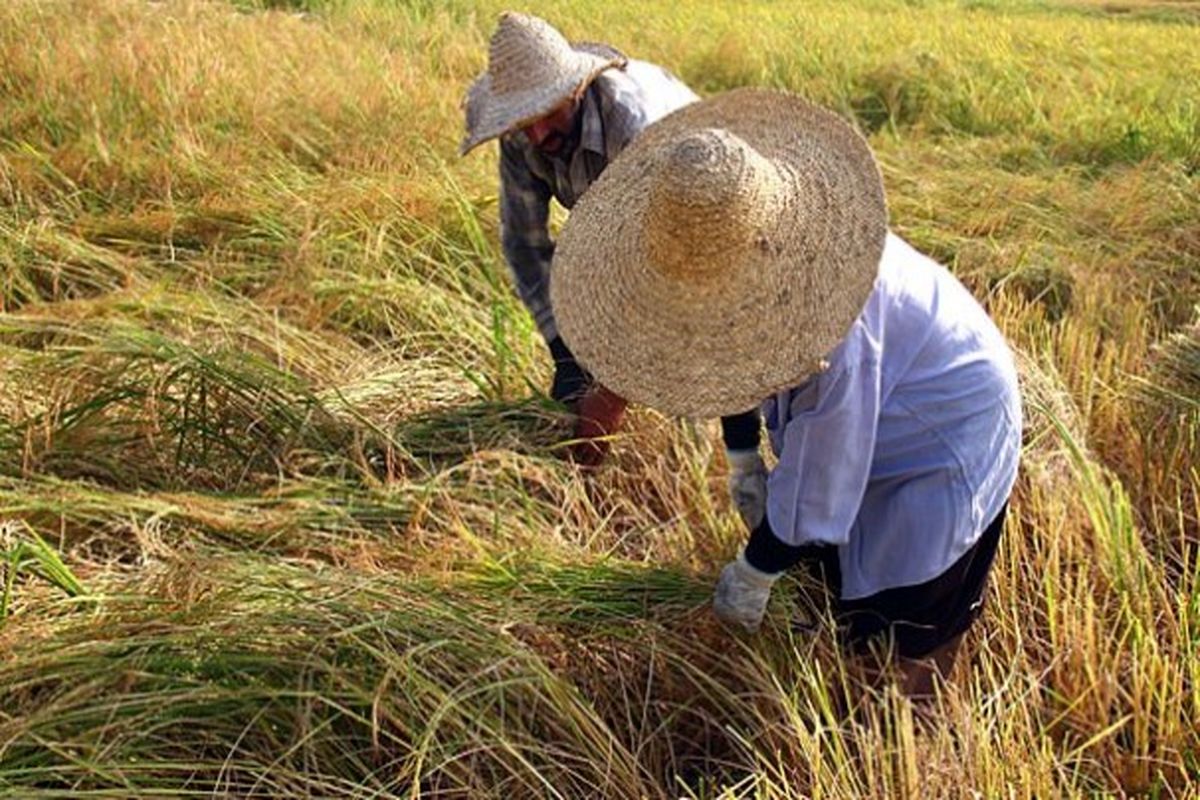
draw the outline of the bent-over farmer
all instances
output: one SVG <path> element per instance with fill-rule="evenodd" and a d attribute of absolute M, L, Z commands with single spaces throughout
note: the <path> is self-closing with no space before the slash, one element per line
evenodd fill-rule
<path fill-rule="evenodd" d="M 625 408 L 625 400 L 591 381 L 558 331 L 549 291 L 549 277 L 555 245 L 548 228 L 550 198 L 569 210 L 609 164 L 646 126 L 669 112 L 698 99 L 690 89 L 661 66 L 627 58 L 609 45 L 590 43 L 571 44 L 553 26 L 536 17 L 506 11 L 501 17 L 490 43 L 487 70 L 474 81 L 465 98 L 466 135 L 459 150 L 463 156 L 482 143 L 498 136 L 500 144 L 499 206 L 502 248 L 519 293 L 547 344 L 555 366 L 550 396 L 573 407 L 579 417 L 575 435 L 585 441 L 572 452 L 579 461 L 593 465 L 603 458 L 607 444 L 603 437 L 618 430 Z M 766 496 L 752 479 L 747 484 L 751 496 Z M 754 418 L 730 424 L 739 429 L 758 424 Z"/>
<path fill-rule="evenodd" d="M 852 650 L 862 648 L 878 634 L 891 635 L 908 693 L 929 693 L 935 668 L 946 674 L 962 635 L 978 616 L 1018 465 L 1022 414 L 1011 351 L 985 311 L 951 273 L 889 232 L 880 172 L 864 139 L 839 117 L 788 93 L 743 88 L 684 108 L 651 125 L 613 163 L 575 208 L 560 236 L 550 288 L 560 330 L 585 366 L 616 393 L 671 414 L 711 418 L 761 406 L 778 464 L 767 477 L 757 451 L 757 427 L 740 430 L 749 471 L 765 475 L 766 503 L 740 508 L 753 525 L 747 545 L 720 573 L 713 603 L 718 617 L 754 631 L 763 619 L 772 586 L 785 570 L 803 560 L 816 567 L 834 593 L 840 628 Z"/>

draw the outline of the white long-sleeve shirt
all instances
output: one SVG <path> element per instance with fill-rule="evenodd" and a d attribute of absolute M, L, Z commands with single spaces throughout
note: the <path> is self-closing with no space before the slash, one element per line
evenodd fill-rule
<path fill-rule="evenodd" d="M 768 479 L 767 515 L 773 535 L 785 545 L 832 544 L 838 547 L 843 599 L 863 597 L 885 589 L 921 583 L 936 577 L 962 555 L 1001 509 L 1015 481 L 1020 451 L 1021 411 L 1015 367 L 1004 338 L 978 302 L 948 270 L 889 233 L 874 289 L 857 321 L 828 358 L 830 368 L 799 386 L 768 399 L 762 407 L 772 446 L 780 461 Z"/>

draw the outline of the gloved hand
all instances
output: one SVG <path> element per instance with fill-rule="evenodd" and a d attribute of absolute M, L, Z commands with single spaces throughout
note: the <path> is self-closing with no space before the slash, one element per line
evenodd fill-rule
<path fill-rule="evenodd" d="M 590 374 L 580 366 L 561 337 L 555 337 L 548 345 L 555 364 L 555 371 L 550 393 L 555 401 L 566 404 L 575 403 L 586 391 L 592 382 Z"/>
<path fill-rule="evenodd" d="M 739 624 L 749 632 L 757 631 L 764 616 L 771 589 L 782 573 L 776 574 L 765 573 L 747 562 L 743 553 L 737 559 L 727 564 L 722 570 L 714 593 L 713 604 L 714 612 L 723 622 Z"/>
<path fill-rule="evenodd" d="M 730 471 L 728 481 L 730 496 L 742 519 L 751 531 L 755 530 L 762 521 L 765 513 L 767 490 L 767 470 L 758 450 L 736 450 L 728 449 L 726 453 Z"/>
<path fill-rule="evenodd" d="M 598 383 L 593 383 L 590 389 L 579 399 L 576 409 L 577 418 L 574 435 L 579 441 L 572 445 L 568 455 L 581 466 L 592 468 L 598 466 L 605 458 L 609 449 L 608 437 L 619 430 L 627 404 L 627 401 Z"/>

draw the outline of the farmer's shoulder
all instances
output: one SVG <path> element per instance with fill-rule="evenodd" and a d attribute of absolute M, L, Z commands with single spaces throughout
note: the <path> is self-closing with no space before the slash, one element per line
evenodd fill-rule
<path fill-rule="evenodd" d="M 601 73 L 594 82 L 604 106 L 642 112 L 648 119 L 653 120 L 681 106 L 695 101 L 699 98 L 689 87 L 665 67 L 647 61 L 628 59 L 622 67 L 608 69 Z"/>

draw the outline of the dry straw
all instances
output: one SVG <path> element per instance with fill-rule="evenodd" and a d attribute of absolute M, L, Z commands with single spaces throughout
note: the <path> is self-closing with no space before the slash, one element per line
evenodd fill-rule
<path fill-rule="evenodd" d="M 467 130 L 459 154 L 465 155 L 479 144 L 521 127 L 549 113 L 566 100 L 582 91 L 602 70 L 625 64 L 625 59 L 619 53 L 583 44 L 573 46 L 556 29 L 540 18 L 507 11 L 501 17 L 490 42 L 487 70 L 476 79 L 469 89 L 464 104 Z"/>
<path fill-rule="evenodd" d="M 880 172 L 864 139 L 838 116 L 789 93 L 743 88 L 684 108 L 647 128 L 608 168 L 576 205 L 559 239 L 552 269 L 551 294 L 560 331 L 581 361 L 605 384 L 623 396 L 673 415 L 708 417 L 749 410 L 771 393 L 802 382 L 846 333 L 864 305 L 876 277 L 888 225 Z"/>

